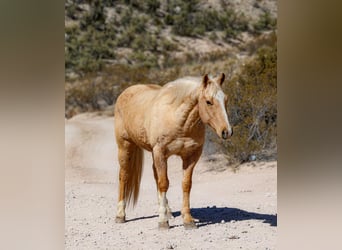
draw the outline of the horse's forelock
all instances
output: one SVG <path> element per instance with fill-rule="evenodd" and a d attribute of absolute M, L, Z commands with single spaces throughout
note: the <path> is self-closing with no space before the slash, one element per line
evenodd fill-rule
<path fill-rule="evenodd" d="M 209 84 L 204 88 L 206 89 L 203 89 L 204 92 L 207 97 L 211 97 L 211 98 L 215 96 L 221 89 L 222 91 L 220 84 L 214 80 L 217 80 L 213 78 L 210 78 L 209 80 L 210 84 Z"/>

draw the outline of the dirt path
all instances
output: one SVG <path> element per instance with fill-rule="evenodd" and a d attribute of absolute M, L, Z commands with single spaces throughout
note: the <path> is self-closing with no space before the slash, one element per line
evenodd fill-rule
<path fill-rule="evenodd" d="M 65 130 L 66 157 L 65 176 L 65 249 L 247 249 L 275 249 L 277 233 L 277 166 L 277 162 L 260 162 L 243 166 L 235 173 L 231 170 L 218 172 L 210 170 L 214 164 L 219 165 L 225 163 L 219 160 L 208 162 L 203 156 L 195 169 L 191 197 L 192 215 L 199 220 L 198 224 L 199 228 L 195 230 L 184 230 L 180 213 L 182 199 L 181 184 L 182 175 L 181 162 L 176 156 L 169 159 L 169 171 L 170 187 L 168 193 L 169 204 L 173 212 L 174 218 L 170 222 L 171 229 L 167 231 L 159 231 L 157 227 L 158 222 L 157 211 L 157 199 L 156 188 L 151 168 L 152 160 L 149 153 L 145 153 L 144 171 L 142 179 L 140 197 L 136 207 L 127 209 L 127 223 L 118 225 L 114 222 L 117 198 L 117 179 L 118 165 L 116 157 L 117 149 L 114 139 L 113 118 L 101 117 L 90 114 L 83 114 L 66 121 Z"/>

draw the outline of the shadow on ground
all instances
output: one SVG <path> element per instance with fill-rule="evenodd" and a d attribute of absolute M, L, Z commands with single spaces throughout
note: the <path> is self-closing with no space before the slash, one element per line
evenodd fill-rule
<path fill-rule="evenodd" d="M 259 220 L 272 226 L 277 226 L 277 215 L 269 214 L 265 214 L 250 212 L 236 208 L 221 207 L 217 207 L 213 207 L 199 208 L 192 208 L 191 211 L 192 216 L 196 219 L 200 221 L 195 224 L 199 227 L 205 226 L 213 224 L 221 224 L 223 220 L 226 223 L 232 221 Z M 139 217 L 131 219 L 127 219 L 126 222 L 130 222 L 158 217 L 158 215 L 153 215 L 149 216 Z M 180 211 L 171 213 L 175 217 L 180 216 Z M 175 227 L 174 225 L 170 228 Z M 176 226 L 181 226 L 180 224 Z"/>
<path fill-rule="evenodd" d="M 154 218 L 159 216 L 157 215 L 150 215 L 152 216 L 147 216 L 139 217 L 131 219 L 127 219 L 126 222 L 130 222 L 139 220 L 148 219 Z"/>
<path fill-rule="evenodd" d="M 195 208 L 191 209 L 191 213 L 193 217 L 199 220 L 196 226 L 200 227 L 212 224 L 220 224 L 224 219 L 224 222 L 236 221 L 253 220 L 260 220 L 264 223 L 268 223 L 271 226 L 277 226 L 277 215 L 256 213 L 250 212 L 235 208 L 221 207 L 217 207 L 213 207 L 199 208 Z M 172 213 L 174 217 L 175 217 L 180 215 L 180 211 Z"/>

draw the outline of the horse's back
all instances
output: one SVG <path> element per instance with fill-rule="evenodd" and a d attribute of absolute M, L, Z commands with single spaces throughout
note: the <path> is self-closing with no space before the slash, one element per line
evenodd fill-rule
<path fill-rule="evenodd" d="M 146 103 L 154 97 L 161 87 L 162 86 L 151 84 L 146 85 L 140 84 L 135 85 L 131 86 L 123 91 L 118 98 L 115 107 L 115 111 L 119 111 L 119 108 L 125 107 L 129 107 L 131 105 L 135 106 L 139 104 L 142 104 L 142 102 Z"/>
<path fill-rule="evenodd" d="M 137 85 L 133 85 L 124 90 L 121 95 L 125 93 L 126 92 L 133 92 L 131 91 L 135 92 L 157 90 L 163 87 L 159 86 L 161 85 L 151 84 L 135 84 Z"/>

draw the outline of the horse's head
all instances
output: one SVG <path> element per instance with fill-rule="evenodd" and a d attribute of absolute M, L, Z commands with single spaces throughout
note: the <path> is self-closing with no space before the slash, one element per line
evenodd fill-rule
<path fill-rule="evenodd" d="M 228 99 L 221 87 L 226 76 L 222 73 L 216 78 L 209 78 L 207 74 L 203 77 L 202 81 L 201 90 L 199 97 L 199 114 L 201 119 L 203 123 L 207 124 L 216 131 L 217 135 L 222 138 L 226 139 L 231 136 L 232 136 L 233 132 L 232 128 L 229 122 L 226 107 Z"/>

